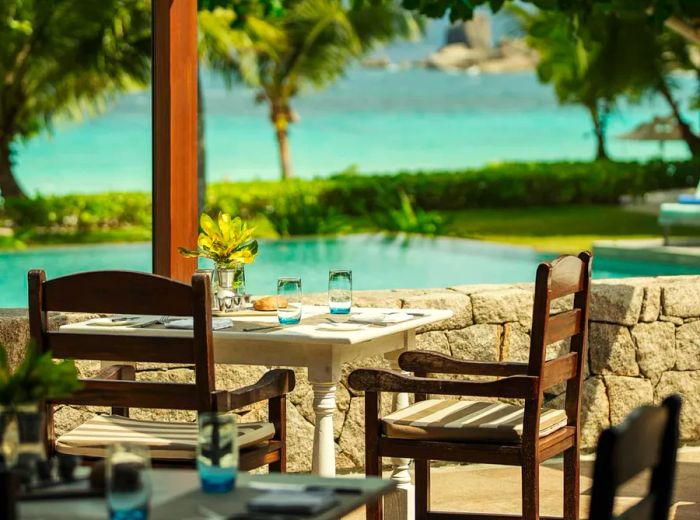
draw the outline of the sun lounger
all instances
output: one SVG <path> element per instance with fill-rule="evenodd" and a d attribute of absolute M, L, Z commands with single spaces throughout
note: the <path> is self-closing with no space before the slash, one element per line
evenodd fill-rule
<path fill-rule="evenodd" d="M 700 203 L 662 203 L 660 209 L 658 223 L 663 227 L 664 245 L 669 244 L 671 226 L 677 225 L 688 226 L 700 226 Z"/>

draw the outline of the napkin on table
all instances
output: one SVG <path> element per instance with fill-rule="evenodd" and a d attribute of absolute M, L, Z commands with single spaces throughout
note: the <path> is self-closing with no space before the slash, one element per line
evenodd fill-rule
<path fill-rule="evenodd" d="M 402 312 L 384 313 L 365 312 L 351 316 L 351 321 L 359 323 L 380 324 L 391 324 L 400 323 L 411 319 L 415 316 Z"/>
<path fill-rule="evenodd" d="M 193 318 L 183 318 L 169 321 L 165 324 L 165 328 L 174 329 L 178 329 L 193 330 Z M 219 330 L 231 327 L 234 321 L 230 318 L 213 318 L 212 323 L 212 330 Z"/>

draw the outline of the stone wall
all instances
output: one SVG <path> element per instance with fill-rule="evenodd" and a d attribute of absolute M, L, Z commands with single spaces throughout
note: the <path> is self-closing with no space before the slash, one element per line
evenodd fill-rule
<path fill-rule="evenodd" d="M 600 430 L 618 422 L 633 408 L 643 403 L 658 402 L 670 393 L 679 393 L 685 398 L 680 430 L 683 442 L 700 442 L 700 276 L 598 280 L 593 285 L 588 361 L 582 410 L 584 427 L 582 437 L 584 448 L 594 448 Z M 454 310 L 454 318 L 419 330 L 417 348 L 434 350 L 458 357 L 481 360 L 527 360 L 533 286 L 529 284 L 511 285 L 474 285 L 428 290 L 393 290 L 356 293 L 355 304 L 360 306 L 421 307 L 448 308 Z M 362 398 L 353 394 L 346 384 L 346 376 L 355 366 L 347 366 L 338 392 L 335 434 L 339 467 L 347 471 L 363 465 L 363 417 Z M 313 431 L 312 393 L 304 369 L 296 369 L 298 384 L 290 399 L 288 414 L 290 439 L 290 465 L 292 470 L 308 470 Z M 17 359 L 27 336 L 25 315 L 23 310 L 8 310 L 0 314 L 0 340 L 9 348 L 11 359 Z M 216 383 L 222 388 L 234 388 L 255 382 L 267 367 L 218 366 Z M 138 378 L 144 380 L 188 381 L 192 379 L 192 367 L 138 364 Z M 64 407 L 57 414 L 57 429 L 64 430 L 100 410 Z M 156 416 L 173 420 L 193 420 L 193 414 L 177 411 L 158 411 Z M 257 420 L 264 417 L 265 410 L 258 407 L 244 412 L 244 419 Z M 382 358 L 362 360 L 357 366 L 388 367 Z M 548 357 L 561 354 L 569 345 L 561 343 L 548 348 Z M 564 396 L 556 392 L 547 396 L 549 406 L 559 406 Z M 83 363 L 80 367 L 85 376 L 96 372 L 97 363 Z M 564 300 L 553 303 L 554 310 L 564 310 L 572 302 Z M 132 416 L 149 418 L 154 412 L 136 409 Z M 324 295 L 312 295 L 307 298 L 309 303 L 323 303 Z M 69 318 L 55 317 L 56 324 Z"/>

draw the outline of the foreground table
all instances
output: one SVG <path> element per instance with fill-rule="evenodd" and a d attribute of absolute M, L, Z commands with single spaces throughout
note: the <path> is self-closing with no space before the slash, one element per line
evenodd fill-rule
<path fill-rule="evenodd" d="M 406 311 L 421 314 L 408 321 L 384 326 L 370 326 L 354 331 L 318 330 L 317 326 L 331 317 L 326 306 L 303 306 L 303 319 L 300 324 L 273 330 L 244 332 L 244 328 L 277 324 L 277 316 L 243 316 L 234 318 L 235 328 L 214 331 L 215 362 L 220 363 L 254 365 L 307 367 L 309 380 L 314 392 L 313 407 L 316 419 L 313 448 L 312 467 L 315 474 L 328 477 L 335 476 L 335 447 L 333 433 L 333 415 L 336 410 L 336 388 L 339 383 L 343 364 L 382 354 L 394 368 L 398 368 L 397 361 L 399 354 L 415 347 L 416 330 L 425 325 L 452 317 L 452 311 L 432 309 L 400 309 Z M 148 336 L 189 336 L 192 331 L 158 328 L 94 327 L 82 322 L 61 327 L 60 332 L 81 333 L 125 334 Z M 412 488 L 408 460 L 392 460 L 394 467 L 392 478 L 404 493 L 399 509 L 409 511 L 398 516 L 410 516 Z M 408 395 L 396 394 L 394 402 L 394 410 L 408 405 Z M 391 312 L 399 309 L 353 308 L 353 313 L 368 312 Z M 347 319 L 336 314 L 332 319 L 341 320 Z"/>
<path fill-rule="evenodd" d="M 197 473 L 192 470 L 153 470 L 153 497 L 151 503 L 150 520 L 197 519 L 224 520 L 234 514 L 246 512 L 246 501 L 265 491 L 259 487 L 273 486 L 277 484 L 321 487 L 328 488 L 341 488 L 357 491 L 353 493 L 336 493 L 337 503 L 333 508 L 319 515 L 299 517 L 316 520 L 327 520 L 338 519 L 379 496 L 389 493 L 395 486 L 391 481 L 374 478 L 322 478 L 308 475 L 286 474 L 252 475 L 240 474 L 235 491 L 225 494 L 206 494 L 201 492 Z M 89 520 L 106 518 L 106 505 L 104 497 L 78 500 L 65 500 L 24 502 L 19 505 L 20 518 L 24 520 L 54 519 Z"/>

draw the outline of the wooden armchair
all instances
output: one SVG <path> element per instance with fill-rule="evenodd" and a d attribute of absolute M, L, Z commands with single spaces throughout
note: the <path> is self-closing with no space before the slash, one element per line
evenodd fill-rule
<path fill-rule="evenodd" d="M 365 391 L 366 448 L 366 475 L 381 475 L 381 457 L 415 458 L 415 510 L 417 520 L 451 518 L 509 518 L 501 515 L 438 513 L 429 510 L 430 460 L 514 465 L 522 467 L 522 519 L 539 520 L 539 466 L 542 461 L 564 453 L 564 517 L 569 520 L 578 520 L 579 502 L 579 424 L 582 377 L 587 348 L 587 332 L 591 254 L 584 252 L 577 256 L 563 256 L 550 263 L 541 263 L 537 271 L 529 359 L 528 363 L 510 362 L 484 362 L 461 360 L 437 353 L 413 351 L 402 354 L 399 359 L 400 369 L 416 373 L 414 377 L 387 370 L 359 369 L 349 375 L 349 384 L 353 389 Z M 416 404 L 379 418 L 381 392 L 410 392 L 415 394 Z M 566 386 L 565 410 L 542 410 L 544 391 L 565 382 Z M 442 400 L 427 399 L 428 394 L 524 399 L 524 408 L 492 400 L 488 401 L 448 399 Z M 501 378 L 487 382 L 428 378 L 429 373 L 466 374 Z M 552 360 L 546 360 L 546 347 L 551 344 L 571 337 L 569 353 Z M 551 300 L 573 294 L 573 309 L 550 317 Z M 377 502 L 367 507 L 367 519 L 377 520 L 382 517 L 381 503 Z"/>
<path fill-rule="evenodd" d="M 671 395 L 664 400 L 661 406 L 643 406 L 633 411 L 622 424 L 608 429 L 601 434 L 597 449 L 589 519 L 594 520 L 606 520 L 623 519 L 636 520 L 665 520 L 669 518 L 675 479 L 676 459 L 679 434 L 679 418 L 682 400 L 679 395 Z M 647 495 L 619 516 L 614 514 L 613 510 L 617 489 L 646 470 L 651 470 L 651 476 Z"/>
<path fill-rule="evenodd" d="M 31 338 L 41 352 L 51 351 L 55 357 L 116 362 L 178 363 L 194 365 L 195 384 L 136 381 L 134 366 L 119 364 L 107 367 L 95 378 L 83 380 L 83 388 L 72 395 L 46 403 L 46 441 L 48 454 L 59 452 L 90 457 L 104 457 L 107 445 L 119 441 L 149 445 L 155 463 L 182 465 L 194 465 L 198 426 L 194 423 L 136 420 L 128 417 L 128 407 L 226 412 L 262 401 L 268 400 L 269 422 L 239 424 L 240 468 L 246 470 L 269 464 L 271 471 L 286 471 L 286 394 L 293 389 L 295 382 L 293 370 L 270 370 L 255 384 L 235 390 L 216 390 L 215 384 L 209 278 L 195 273 L 189 285 L 151 274 L 117 271 L 101 271 L 81 273 L 46 281 L 44 271 L 32 269 L 29 273 L 29 318 Z M 48 311 L 193 316 L 193 335 L 181 337 L 156 337 L 136 334 L 120 335 L 100 334 L 100 327 L 95 327 L 95 334 L 51 332 L 46 328 Z M 58 404 L 112 406 L 112 414 L 96 416 L 69 432 L 56 438 L 53 423 L 53 407 Z"/>

